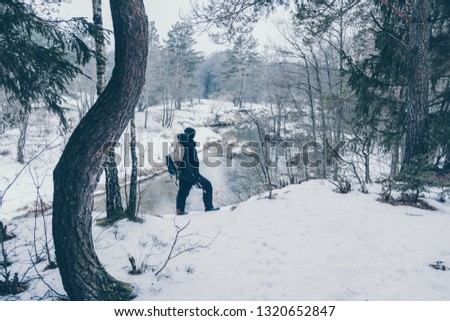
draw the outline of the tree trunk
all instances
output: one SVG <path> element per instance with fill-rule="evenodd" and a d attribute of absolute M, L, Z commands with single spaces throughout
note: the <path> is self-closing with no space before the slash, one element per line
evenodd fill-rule
<path fill-rule="evenodd" d="M 17 145 L 17 157 L 16 159 L 18 163 L 23 164 L 25 163 L 24 148 L 25 150 L 26 141 L 27 129 L 28 125 L 29 113 L 25 112 L 22 119 L 21 120 L 18 125 L 20 133 Z"/>
<path fill-rule="evenodd" d="M 307 87 L 306 92 L 309 99 L 310 114 L 311 122 L 311 130 L 312 140 L 313 142 L 317 142 L 316 126 L 316 114 L 313 94 L 312 83 L 310 68 L 308 60 L 305 55 L 306 54 L 302 53 L 305 66 L 305 70 L 307 83 Z M 305 180 L 309 180 L 308 168 L 305 164 Z M 316 160 L 317 158 L 317 153 L 315 152 L 314 156 Z M 316 172 L 319 169 L 315 169 Z"/>
<path fill-rule="evenodd" d="M 336 116 L 336 122 L 335 126 L 336 134 L 335 144 L 340 142 L 341 141 L 342 129 L 342 114 L 341 110 L 342 106 L 338 106 L 340 107 L 337 107 Z M 333 180 L 336 181 L 338 180 L 339 169 L 339 165 L 338 162 L 334 162 L 333 165 Z"/>
<path fill-rule="evenodd" d="M 175 106 L 177 110 L 181 110 L 181 104 L 182 106 L 181 98 L 177 98 L 175 102 Z"/>
<path fill-rule="evenodd" d="M 364 155 L 365 175 L 365 183 L 367 184 L 371 183 L 370 170 L 370 153 Z"/>
<path fill-rule="evenodd" d="M 345 81 L 344 76 L 343 78 L 344 72 L 344 54 L 345 50 L 344 45 L 344 14 L 343 10 L 344 6 L 343 0 L 340 0 L 339 15 L 339 81 L 339 96 L 341 100 L 343 96 L 343 88 Z M 342 127 L 343 109 L 346 103 L 344 102 L 335 107 L 337 109 L 336 114 L 337 122 L 336 127 L 336 131 L 337 143 L 341 140 L 342 131 Z M 337 181 L 338 177 L 339 167 L 337 162 L 335 162 L 333 172 L 333 179 Z"/>
<path fill-rule="evenodd" d="M 115 39 L 115 66 L 110 81 L 95 103 L 74 131 L 54 171 L 53 230 L 55 252 L 64 287 L 71 300 L 124 300 L 132 298 L 132 286 L 116 280 L 106 272 L 95 253 L 91 230 L 92 218 L 93 192 L 96 186 L 96 175 L 100 169 L 102 161 L 103 147 L 107 142 L 117 142 L 131 118 L 132 113 L 138 102 L 144 84 L 146 68 L 148 29 L 143 0 L 110 0 Z"/>
<path fill-rule="evenodd" d="M 239 109 L 245 108 L 244 107 L 245 102 L 244 98 L 245 100 L 246 80 L 245 69 L 242 71 L 241 69 L 241 80 L 239 98 Z"/>
<path fill-rule="evenodd" d="M 408 115 L 406 131 L 406 137 L 404 161 L 405 165 L 411 164 L 415 159 L 427 157 L 428 151 L 428 117 L 429 63 L 430 55 L 429 51 L 430 41 L 430 23 L 431 7 L 430 0 L 411 0 L 411 18 L 409 32 L 409 39 L 408 54 L 410 70 L 407 94 L 407 107 Z"/>
<path fill-rule="evenodd" d="M 5 123 L 3 114 L 4 104 L 0 104 L 0 134 L 3 134 L 6 128 L 6 124 Z"/>
<path fill-rule="evenodd" d="M 324 97 L 322 87 L 322 80 L 320 74 L 320 68 L 317 57 L 313 49 L 310 45 L 310 51 L 314 61 L 313 67 L 315 72 L 317 84 L 317 92 L 319 97 L 319 101 L 320 109 L 319 108 L 320 116 L 320 123 L 322 139 L 323 149 L 322 177 L 325 179 L 327 178 L 327 161 L 326 163 L 327 155 L 327 135 L 326 120 L 326 116 L 324 102 Z"/>
<path fill-rule="evenodd" d="M 108 161 L 104 163 L 105 171 L 106 208 L 107 218 L 111 220 L 123 214 L 123 209 L 117 166 L 113 151 L 110 151 L 107 156 Z M 102 14 L 102 0 L 92 0 L 93 14 L 93 20 L 96 30 L 95 39 L 96 51 L 97 55 L 96 60 L 97 85 L 96 83 L 97 96 L 101 94 L 106 84 L 106 69 L 105 46 L 105 41 L 103 29 Z"/>
<path fill-rule="evenodd" d="M 106 186 L 105 184 L 106 198 L 106 207 L 107 219 L 112 220 L 123 215 L 124 211 L 123 209 L 121 193 L 117 167 L 114 150 L 110 149 L 106 156 L 107 160 L 103 164 L 105 171 L 105 178 Z"/>
<path fill-rule="evenodd" d="M 93 20 L 96 30 L 95 38 L 96 52 L 97 53 L 96 62 L 97 84 L 96 83 L 97 94 L 100 95 L 104 88 L 106 84 L 106 66 L 104 33 L 103 32 L 102 9 L 102 0 L 92 0 L 93 14 Z"/>
<path fill-rule="evenodd" d="M 392 150 L 392 155 L 390 173 L 390 177 L 393 178 L 397 175 L 399 162 L 400 158 L 399 143 L 397 142 L 393 145 Z"/>
<path fill-rule="evenodd" d="M 138 159 L 136 153 L 136 137 L 135 116 L 135 112 L 134 110 L 130 125 L 131 136 L 130 147 L 131 154 L 132 168 L 130 180 L 130 191 L 127 210 L 127 214 L 128 218 L 132 219 L 136 219 L 137 213 L 137 187 L 138 181 L 137 183 L 138 175 Z"/>
<path fill-rule="evenodd" d="M 149 107 L 146 103 L 145 112 L 145 121 L 144 128 L 147 129 L 148 123 L 148 111 Z"/>

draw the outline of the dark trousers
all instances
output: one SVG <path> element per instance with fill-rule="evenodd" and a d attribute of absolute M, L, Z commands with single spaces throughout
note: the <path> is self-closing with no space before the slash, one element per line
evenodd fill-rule
<path fill-rule="evenodd" d="M 179 183 L 179 187 L 176 202 L 176 208 L 181 211 L 185 211 L 186 200 L 192 188 L 195 184 L 195 182 L 191 180 L 187 180 L 180 178 Z M 201 175 L 199 181 L 202 187 L 203 193 L 203 201 L 205 210 L 209 210 L 213 208 L 213 190 L 211 182 Z"/>

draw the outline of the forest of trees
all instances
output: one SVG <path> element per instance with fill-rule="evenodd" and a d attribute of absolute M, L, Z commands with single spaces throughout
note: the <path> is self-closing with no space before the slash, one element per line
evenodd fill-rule
<path fill-rule="evenodd" d="M 282 41 L 267 48 L 258 48 L 257 41 L 246 33 L 250 22 L 256 21 L 259 15 L 280 5 L 287 5 L 285 1 L 261 2 L 251 7 L 247 1 L 238 2 L 243 6 L 232 15 L 226 15 L 228 2 L 208 4 L 197 8 L 192 17 L 195 24 L 206 25 L 215 39 L 228 39 L 231 48 L 224 52 L 216 52 L 206 57 L 192 82 L 201 87 L 197 92 L 204 98 L 218 98 L 230 101 L 240 108 L 251 107 L 252 103 L 263 103 L 274 107 L 273 117 L 285 121 L 295 113 L 308 116 L 300 119 L 308 129 L 303 141 L 319 141 L 326 155 L 327 138 L 331 141 L 349 140 L 348 146 L 362 167 L 353 173 L 362 184 L 371 183 L 370 158 L 380 150 L 391 157 L 391 178 L 398 177 L 403 183 L 397 186 L 405 191 L 418 185 L 441 180 L 438 169 L 448 170 L 448 131 L 444 130 L 441 121 L 448 120 L 449 67 L 447 53 L 441 48 L 448 48 L 448 21 L 449 5 L 444 1 L 341 1 L 300 2 L 291 18 L 277 24 Z M 280 142 L 294 137 L 275 124 L 260 124 L 265 131 L 276 134 Z M 313 176 L 328 177 L 328 170 L 325 163 Z M 338 167 L 335 163 L 332 173 L 334 179 L 338 179 Z"/>
<path fill-rule="evenodd" d="M 287 18 L 277 24 L 279 41 L 263 49 L 251 34 L 252 24 L 266 14 L 291 3 L 286 0 L 214 0 L 194 7 L 190 16 L 172 26 L 167 35 L 160 35 L 153 21 L 148 21 L 142 0 L 110 0 L 114 33 L 104 31 L 101 20 L 101 0 L 92 0 L 94 24 L 78 18 L 67 21 L 55 21 L 45 11 L 45 1 L 31 6 L 14 0 L 0 0 L 0 74 L 1 134 L 4 128 L 19 128 L 20 136 L 17 145 L 17 162 L 25 163 L 24 147 L 26 143 L 28 115 L 36 110 L 38 104 L 54 112 L 60 119 L 62 134 L 72 133 L 54 173 L 53 230 L 56 256 L 65 290 L 71 300 L 119 300 L 132 298 L 132 287 L 109 276 L 96 256 L 91 233 L 92 196 L 103 167 L 107 173 L 108 208 L 112 217 L 119 212 L 133 216 L 135 204 L 122 204 L 113 157 L 105 161 L 102 148 L 106 142 L 116 142 L 137 112 L 153 113 L 152 107 L 163 106 L 161 126 L 171 128 L 176 111 L 192 108 L 199 99 L 210 99 L 232 102 L 257 129 L 258 139 L 269 142 L 279 149 L 286 140 L 302 146 L 307 142 L 317 142 L 322 146 L 314 151 L 326 161 L 330 150 L 340 141 L 346 141 L 351 158 L 346 167 L 325 161 L 318 167 L 288 169 L 286 181 L 275 168 L 261 167 L 263 177 L 270 189 L 312 178 L 330 179 L 343 188 L 348 180 L 355 180 L 363 192 L 372 180 L 371 165 L 374 155 L 382 154 L 390 159 L 390 175 L 386 179 L 390 189 L 395 188 L 417 199 L 424 186 L 448 184 L 450 167 L 450 2 L 446 0 L 371 0 L 297 1 Z M 207 31 L 215 41 L 229 44 L 228 50 L 205 55 L 196 50 L 195 28 L 200 26 Z M 68 123 L 63 103 L 66 97 L 75 97 L 79 103 L 77 121 Z M 270 112 L 264 115 L 253 113 L 253 104 L 265 104 Z M 82 74 L 89 74 L 97 80 L 95 86 L 85 86 Z M 108 53 L 104 42 L 114 36 L 114 50 Z M 296 123 L 302 131 L 293 131 L 289 123 Z"/>

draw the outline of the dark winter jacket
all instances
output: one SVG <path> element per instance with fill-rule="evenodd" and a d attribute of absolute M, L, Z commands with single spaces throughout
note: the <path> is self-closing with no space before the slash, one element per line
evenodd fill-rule
<path fill-rule="evenodd" d="M 183 163 L 181 167 L 180 165 L 179 172 L 179 178 L 182 179 L 191 181 L 195 182 L 199 180 L 200 176 L 199 169 L 199 162 L 198 155 L 196 149 L 196 142 L 192 139 L 187 139 L 187 141 L 183 138 L 187 137 L 180 134 L 180 143 L 184 146 L 185 150 L 183 157 Z"/>

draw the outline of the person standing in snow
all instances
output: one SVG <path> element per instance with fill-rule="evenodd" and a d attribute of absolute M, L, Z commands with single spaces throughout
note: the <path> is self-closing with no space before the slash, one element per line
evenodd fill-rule
<path fill-rule="evenodd" d="M 219 210 L 219 208 L 213 206 L 213 188 L 211 182 L 200 174 L 199 169 L 199 161 L 196 149 L 196 143 L 194 140 L 196 133 L 195 129 L 189 127 L 184 130 L 184 133 L 178 135 L 178 139 L 185 150 L 183 157 L 182 166 L 179 167 L 179 187 L 176 202 L 176 215 L 183 215 L 188 214 L 185 209 L 186 200 L 193 186 L 197 186 L 203 190 L 203 201 L 206 212 Z"/>

